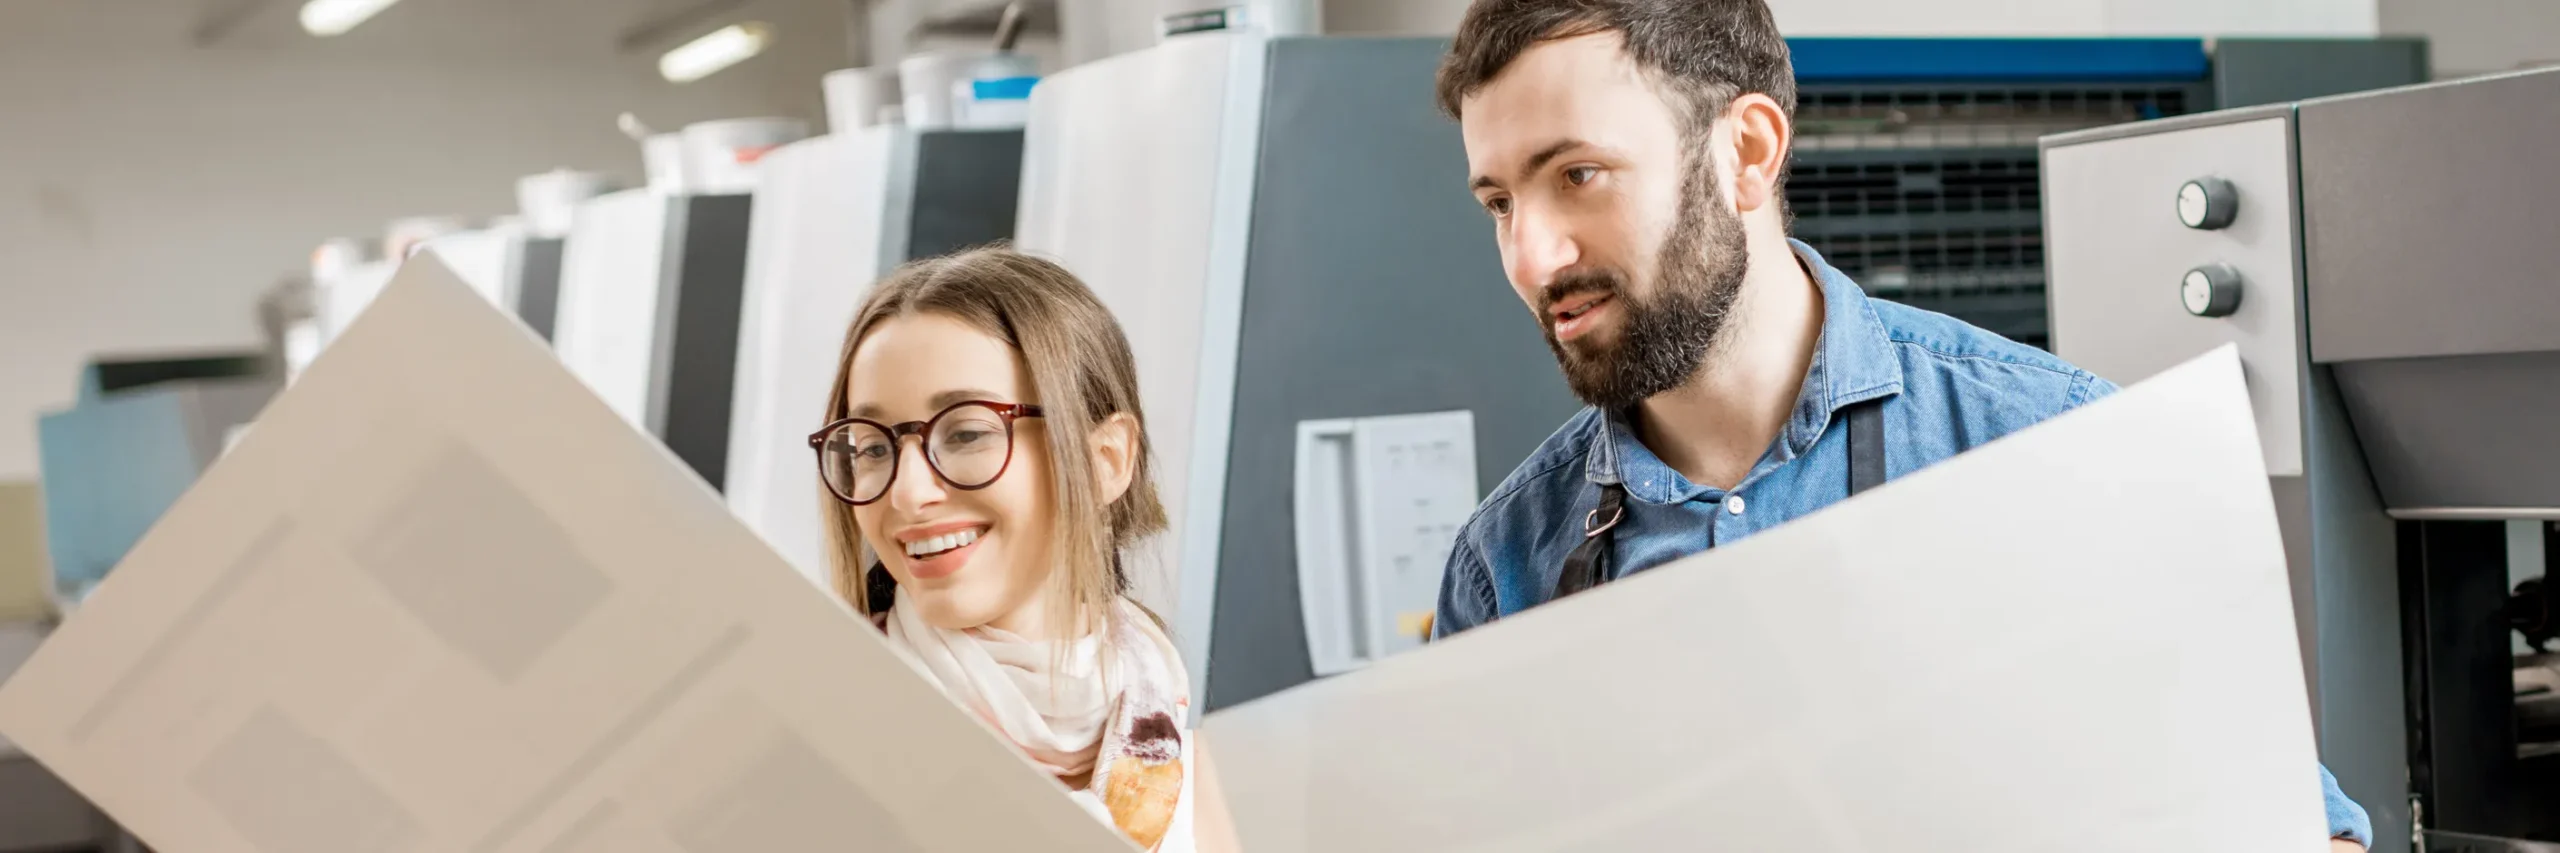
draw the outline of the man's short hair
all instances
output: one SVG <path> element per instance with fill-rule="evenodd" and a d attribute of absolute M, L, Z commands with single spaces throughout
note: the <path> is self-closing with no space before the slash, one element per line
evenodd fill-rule
<path fill-rule="evenodd" d="M 1436 77 L 1439 106 L 1452 118 L 1461 117 L 1463 100 L 1481 90 L 1528 48 L 1539 42 L 1609 32 L 1620 33 L 1632 62 L 1656 81 L 1681 117 L 1685 133 L 1700 135 L 1742 93 L 1760 93 L 1772 98 L 1791 119 L 1795 106 L 1795 83 L 1787 47 L 1764 0 L 1476 0 L 1469 7 Z"/>

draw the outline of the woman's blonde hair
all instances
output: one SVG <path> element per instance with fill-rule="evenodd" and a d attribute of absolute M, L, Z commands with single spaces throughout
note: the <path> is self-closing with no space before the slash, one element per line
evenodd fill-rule
<path fill-rule="evenodd" d="M 1057 264 L 1005 248 L 982 248 L 908 263 L 877 284 L 856 313 L 845 338 L 825 414 L 827 423 L 848 416 L 847 386 L 853 353 L 864 338 L 886 320 L 916 314 L 934 314 L 958 320 L 1013 347 L 1027 368 L 1030 387 L 1043 412 L 1055 515 L 1050 553 L 1054 562 L 1051 624 L 1067 626 L 1069 636 L 1103 628 L 1114 600 L 1128 592 L 1130 580 L 1118 556 L 1129 545 L 1164 528 L 1166 521 L 1152 478 L 1152 451 L 1147 438 L 1132 351 L 1118 322 L 1086 285 Z M 820 488 L 833 566 L 832 581 L 839 594 L 859 612 L 872 613 L 863 540 L 852 509 Z M 1116 501 L 1100 501 L 1088 441 L 1097 424 L 1124 413 L 1136 424 L 1130 485 Z"/>

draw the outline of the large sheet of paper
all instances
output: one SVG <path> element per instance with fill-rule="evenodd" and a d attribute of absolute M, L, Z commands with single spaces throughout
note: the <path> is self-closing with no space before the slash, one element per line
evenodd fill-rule
<path fill-rule="evenodd" d="M 132 551 L 83 608 L 0 691 L 0 729 L 162 853 L 734 853 L 738 851 L 1132 851 L 1132 847 L 895 655 L 876 631 L 778 558 L 688 468 L 586 390 L 532 335 L 424 254 Z"/>
<path fill-rule="evenodd" d="M 2308 853 L 2325 850 L 2326 825 L 2282 549 L 2238 361 L 2226 348 L 2112 397 L 1919 472 L 1782 528 L 1543 607 L 1369 668 L 1210 715 L 1200 738 L 1246 852 L 1383 851 L 1785 850 L 2026 852 L 2155 850 Z"/>

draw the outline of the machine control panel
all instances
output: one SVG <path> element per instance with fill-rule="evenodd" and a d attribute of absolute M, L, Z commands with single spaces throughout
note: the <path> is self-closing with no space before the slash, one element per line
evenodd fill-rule
<path fill-rule="evenodd" d="M 2199 317 L 2212 318 L 2227 317 L 2237 310 L 2240 302 L 2242 287 L 2240 274 L 2227 264 L 2212 263 L 2189 270 L 2182 278 L 2180 292 L 2182 304 L 2189 313 Z"/>
<path fill-rule="evenodd" d="M 2042 151 L 2048 302 L 2055 355 L 2120 385 L 2130 385 L 2221 345 L 2238 345 L 2270 476 L 2302 474 L 2300 286 L 2295 257 L 2295 213 L 2290 203 L 2293 135 L 2287 114 L 2269 111 L 2262 117 L 2238 117 L 2212 123 L 2144 124 L 2048 138 Z M 2176 222 L 2162 210 L 2173 188 L 2180 195 Z"/>
<path fill-rule="evenodd" d="M 2187 181 L 2178 190 L 2177 209 L 2180 222 L 2190 228 L 2202 230 L 2218 230 L 2228 226 L 2235 220 L 2239 201 L 2237 192 L 2231 183 L 2220 178 L 2206 177 Z"/>

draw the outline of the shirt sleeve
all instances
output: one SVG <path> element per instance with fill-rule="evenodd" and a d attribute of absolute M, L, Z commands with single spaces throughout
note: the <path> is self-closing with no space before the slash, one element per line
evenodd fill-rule
<path fill-rule="evenodd" d="M 1433 640 L 1443 638 L 1492 620 L 1498 613 L 1489 567 L 1463 534 L 1452 549 L 1444 571 L 1432 632 Z"/>
<path fill-rule="evenodd" d="M 2373 830 L 2368 813 L 2343 792 L 2332 773 L 2323 764 L 2320 768 L 2331 838 L 2349 840 L 2371 849 Z"/>
<path fill-rule="evenodd" d="M 2072 408 L 2110 396 L 2121 389 L 2116 385 L 2105 379 L 2083 371 L 2073 382 L 2065 405 L 2065 409 Z"/>

